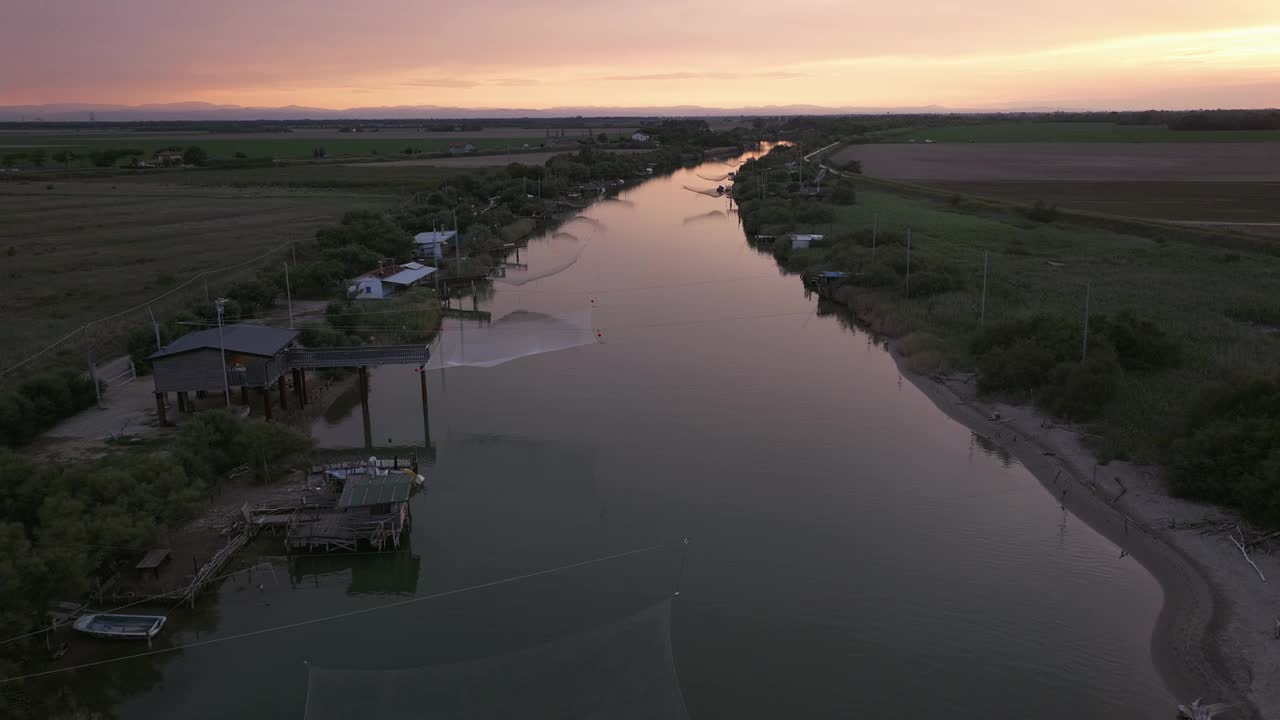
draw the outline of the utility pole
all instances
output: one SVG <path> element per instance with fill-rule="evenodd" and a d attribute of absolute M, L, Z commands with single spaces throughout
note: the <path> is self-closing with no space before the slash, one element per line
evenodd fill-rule
<path fill-rule="evenodd" d="M 157 351 L 161 350 L 161 337 L 159 329 L 150 305 L 148 305 L 147 308 L 155 333 Z"/>
<path fill-rule="evenodd" d="M 224 306 L 227 301 L 225 298 L 218 298 L 216 302 L 216 307 L 219 335 L 219 339 L 224 389 L 226 401 L 226 406 L 229 410 L 231 406 L 229 383 L 227 376 L 225 345 L 223 331 Z"/>
<path fill-rule="evenodd" d="M 101 388 L 97 378 L 96 369 L 92 356 L 92 349 L 89 337 L 89 326 L 87 323 L 84 327 L 84 338 L 87 364 L 90 378 L 95 389 L 96 401 L 98 408 L 103 408 Z"/>
<path fill-rule="evenodd" d="M 980 310 L 980 325 L 984 324 L 985 318 L 985 301 L 987 290 L 988 266 L 988 258 L 989 252 L 984 251 L 983 281 L 982 286 L 982 290 Z"/>
<path fill-rule="evenodd" d="M 294 329 L 294 321 L 292 309 L 291 288 L 288 263 L 282 263 L 284 267 L 284 273 L 286 285 L 287 302 L 289 318 L 289 328 Z"/>
<path fill-rule="evenodd" d="M 876 250 L 878 230 L 878 213 L 873 213 L 873 234 L 872 257 L 872 263 L 874 263 L 876 258 Z"/>
<path fill-rule="evenodd" d="M 907 250 L 906 271 L 905 286 L 906 296 L 909 300 L 910 267 L 911 253 L 911 231 L 908 227 L 907 234 Z"/>
<path fill-rule="evenodd" d="M 1087 355 L 1089 331 L 1089 315 L 1090 293 L 1090 282 L 1086 280 L 1085 308 L 1084 315 L 1084 327 L 1082 351 L 1082 363 L 1086 359 Z"/>
<path fill-rule="evenodd" d="M 296 242 L 291 241 L 290 246 L 291 244 L 292 258 L 295 269 L 297 264 L 296 249 Z"/>
<path fill-rule="evenodd" d="M 456 268 L 455 272 L 459 274 L 461 273 L 461 259 L 460 255 L 461 243 L 461 236 L 456 213 L 456 205 L 452 210 L 453 217 L 455 228 L 455 234 L 454 238 L 455 244 L 455 256 Z"/>

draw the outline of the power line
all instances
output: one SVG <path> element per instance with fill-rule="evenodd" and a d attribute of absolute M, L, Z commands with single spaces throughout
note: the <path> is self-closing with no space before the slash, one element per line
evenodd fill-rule
<path fill-rule="evenodd" d="M 130 603 L 108 610 L 100 611 L 95 614 L 110 614 L 140 604 L 156 600 L 173 597 L 180 590 L 175 590 L 164 593 L 138 599 Z M 55 623 L 47 628 L 42 628 L 23 635 L 13 637 L 0 641 L 0 645 L 6 644 L 54 630 L 68 623 Z M 245 570 L 252 570 L 264 566 L 273 567 L 271 563 L 261 563 L 257 565 L 203 581 L 202 584 L 219 580 L 236 575 Z"/>
<path fill-rule="evenodd" d="M 1 378 L 20 368 L 25 366 L 79 334 L 86 332 L 87 328 L 146 308 L 150 305 L 163 299 L 210 275 L 236 269 L 262 260 L 288 246 L 292 245 L 293 241 L 288 241 L 259 256 L 236 264 L 210 270 L 203 271 L 177 286 L 132 308 L 90 321 L 68 333 L 58 340 L 17 363 L 0 371 Z"/>
<path fill-rule="evenodd" d="M 553 574 L 664 548 L 670 543 L 660 543 L 655 545 L 626 551 L 557 567 L 433 594 L 317 618 L 240 633 L 220 638 L 214 638 L 92 662 L 1 679 L 0 685 L 33 678 L 58 674 L 139 658 L 194 648 L 337 620 L 460 594 Z"/>

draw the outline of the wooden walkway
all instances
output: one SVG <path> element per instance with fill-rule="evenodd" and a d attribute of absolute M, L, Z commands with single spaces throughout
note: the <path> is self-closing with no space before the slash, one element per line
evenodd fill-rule
<path fill-rule="evenodd" d="M 425 365 L 430 357 L 429 347 L 422 345 L 387 345 L 385 346 L 364 346 L 348 348 L 297 348 L 286 351 L 285 357 L 288 369 L 336 368 L 341 367 L 362 367 L 386 365 Z"/>

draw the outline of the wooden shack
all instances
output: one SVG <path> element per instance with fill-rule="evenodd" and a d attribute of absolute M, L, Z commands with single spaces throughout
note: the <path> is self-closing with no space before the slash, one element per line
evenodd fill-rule
<path fill-rule="evenodd" d="M 401 535 L 410 522 L 409 497 L 415 482 L 415 476 L 400 472 L 393 472 L 383 475 L 356 475 L 346 480 L 336 505 L 300 509 L 291 519 L 285 546 L 291 551 L 339 550 L 356 551 L 362 543 L 379 550 L 400 546 Z"/>
<path fill-rule="evenodd" d="M 241 403 L 248 403 L 248 388 L 258 388 L 264 397 L 264 409 L 269 411 L 268 388 L 277 383 L 290 368 L 285 352 L 293 345 L 298 334 L 296 330 L 249 324 L 233 324 L 220 328 L 213 328 L 186 334 L 147 357 L 152 364 L 158 412 L 163 422 L 163 401 L 165 392 L 177 393 L 180 410 L 190 408 L 188 394 L 201 391 L 220 394 L 233 387 L 241 389 Z M 283 390 L 280 395 L 282 405 L 287 401 Z"/>

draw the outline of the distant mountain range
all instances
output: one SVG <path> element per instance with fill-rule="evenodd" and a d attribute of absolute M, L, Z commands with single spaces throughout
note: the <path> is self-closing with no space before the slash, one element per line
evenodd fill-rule
<path fill-rule="evenodd" d="M 197 102 L 134 105 L 73 103 L 15 106 L 0 106 L 0 122 L 24 122 L 137 121 L 250 120 L 427 119 L 605 117 L 829 115 L 834 114 L 879 114 L 1029 112 L 1047 112 L 1069 109 L 1054 107 L 985 108 L 951 108 L 935 105 L 912 107 L 828 107 L 813 105 L 774 105 L 726 108 L 714 108 L 690 105 L 646 107 L 566 106 L 541 109 L 523 108 L 469 108 L 428 105 L 365 107 L 334 109 L 297 106 L 271 107 L 248 107 Z"/>

